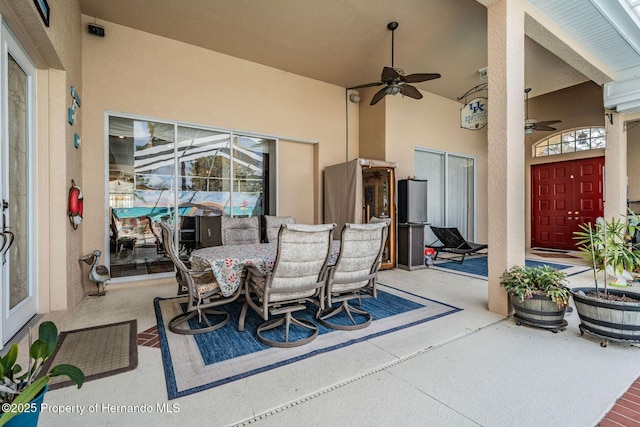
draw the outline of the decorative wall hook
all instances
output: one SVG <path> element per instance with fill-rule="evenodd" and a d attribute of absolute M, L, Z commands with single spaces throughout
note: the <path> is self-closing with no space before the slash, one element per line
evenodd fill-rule
<path fill-rule="evenodd" d="M 81 106 L 81 102 L 80 97 L 75 88 L 73 86 L 70 88 L 70 92 L 72 97 L 75 104 L 79 109 Z"/>
<path fill-rule="evenodd" d="M 76 113 L 76 108 L 81 108 L 81 100 L 79 95 L 75 88 L 71 85 L 70 92 L 72 99 L 72 103 L 68 110 L 67 120 L 70 125 L 74 125 Z"/>
<path fill-rule="evenodd" d="M 613 117 L 613 113 L 605 113 L 605 115 L 609 120 L 610 124 L 612 125 L 614 124 Z"/>

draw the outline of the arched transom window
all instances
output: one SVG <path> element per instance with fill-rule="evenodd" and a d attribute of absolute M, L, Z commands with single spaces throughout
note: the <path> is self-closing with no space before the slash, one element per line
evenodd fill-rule
<path fill-rule="evenodd" d="M 569 130 L 565 130 L 552 135 L 549 137 L 538 142 L 533 145 L 533 157 L 541 157 L 589 150 L 605 148 L 606 142 L 605 127 L 587 127 L 585 128 L 577 128 Z"/>

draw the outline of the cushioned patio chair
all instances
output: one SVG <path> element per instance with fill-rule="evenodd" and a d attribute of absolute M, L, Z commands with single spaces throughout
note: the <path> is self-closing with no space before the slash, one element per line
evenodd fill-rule
<path fill-rule="evenodd" d="M 332 237 L 334 224 L 309 225 L 295 224 L 283 224 L 279 231 L 277 254 L 272 271 L 265 273 L 252 266 L 244 266 L 247 274 L 244 284 L 245 301 L 239 319 L 238 330 L 243 331 L 247 311 L 249 306 L 265 320 L 257 329 L 257 335 L 260 341 L 268 345 L 278 347 L 296 347 L 310 342 L 318 336 L 318 326 L 313 322 L 296 318 L 292 314 L 297 311 L 305 310 L 307 302 L 312 302 L 324 309 L 324 292 L 326 280 L 327 264 L 331 255 Z M 295 324 L 296 332 L 301 331 L 300 338 L 290 337 L 290 331 Z M 284 326 L 282 334 L 275 331 L 270 332 L 270 336 L 265 336 L 264 332 L 280 327 Z"/>
<path fill-rule="evenodd" d="M 388 222 L 379 222 L 367 224 L 345 224 L 342 230 L 340 252 L 335 265 L 329 269 L 329 274 L 326 288 L 327 310 L 319 314 L 318 321 L 326 326 L 334 329 L 349 330 L 360 329 L 368 326 L 372 321 L 371 314 L 361 309 L 350 305 L 348 301 L 357 300 L 359 304 L 363 297 L 376 297 L 377 274 L 381 264 L 381 259 L 388 232 Z M 346 314 L 350 323 L 334 321 L 342 314 Z M 353 314 L 360 315 L 356 318 L 364 318 L 364 321 L 355 321 Z M 334 308 L 333 303 L 340 303 Z"/>
<path fill-rule="evenodd" d="M 247 244 L 260 243 L 260 228 L 259 217 L 235 217 L 221 216 L 221 239 L 223 245 L 230 245 Z"/>
<path fill-rule="evenodd" d="M 166 256 L 166 255 L 162 241 L 156 230 L 157 224 L 148 216 L 143 216 L 147 221 L 149 230 L 152 234 L 154 238 L 154 242 L 156 247 L 156 251 L 158 255 Z"/>
<path fill-rule="evenodd" d="M 291 216 L 275 216 L 265 215 L 265 220 L 266 234 L 265 238 L 267 243 L 276 243 L 278 238 L 279 231 L 282 224 L 295 224 L 296 222 L 295 218 Z"/>
<path fill-rule="evenodd" d="M 224 297 L 220 288 L 214 276 L 212 271 L 194 271 L 186 267 L 176 252 L 173 244 L 174 240 L 172 228 L 167 223 L 159 222 L 165 251 L 174 264 L 177 270 L 176 275 L 179 286 L 179 291 L 186 288 L 187 300 L 187 305 L 184 313 L 179 314 L 170 320 L 169 328 L 173 333 L 192 335 L 212 331 L 223 327 L 229 321 L 229 314 L 225 311 L 218 310 L 214 308 L 235 301 L 243 291 L 241 286 L 232 296 Z M 190 325 L 189 321 L 198 315 L 197 328 Z M 222 319 L 212 324 L 209 316 Z"/>
<path fill-rule="evenodd" d="M 429 226 L 437 238 L 441 243 L 441 245 L 427 245 L 435 250 L 434 261 L 440 252 L 450 253 L 454 254 L 461 255 L 461 259 L 456 261 L 462 264 L 466 256 L 488 248 L 488 244 L 482 244 L 466 241 L 456 227 L 445 228 L 441 227 Z"/>
<path fill-rule="evenodd" d="M 126 230 L 123 228 L 122 221 L 113 209 L 111 212 L 110 231 L 111 244 L 114 249 L 116 257 L 118 257 L 127 250 L 127 255 L 131 255 L 136 243 L 136 236 L 131 234 L 130 230 Z"/>

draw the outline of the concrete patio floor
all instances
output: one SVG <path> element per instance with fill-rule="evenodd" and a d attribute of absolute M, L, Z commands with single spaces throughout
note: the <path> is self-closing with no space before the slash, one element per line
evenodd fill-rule
<path fill-rule="evenodd" d="M 168 401 L 161 354 L 158 348 L 138 346 L 139 365 L 135 370 L 86 383 L 80 390 L 70 387 L 48 392 L 44 400 L 51 409 L 42 413 L 39 426 L 77 426 L 96 425 L 159 426 L 194 425 L 226 426 L 243 425 L 274 426 L 360 425 L 371 426 L 595 426 L 640 375 L 640 348 L 636 345 L 612 343 L 603 349 L 599 338 L 580 334 L 576 311 L 565 316 L 569 324 L 561 333 L 516 324 L 511 319 L 487 311 L 487 281 L 433 269 L 409 271 L 394 269 L 379 272 L 379 282 L 461 308 L 460 312 L 297 362 L 181 398 Z M 54 313 L 43 318 L 56 321 L 62 331 L 137 318 L 138 333 L 156 325 L 152 298 L 175 296 L 176 285 L 172 284 L 113 289 L 101 298 L 85 298 L 75 310 L 66 314 Z M 152 408 L 151 412 L 130 414 L 104 409 L 121 405 L 138 405 Z M 592 286 L 592 271 L 570 277 L 571 286 Z M 554 259 L 547 260 L 556 263 L 581 263 L 578 259 Z M 74 413 L 55 413 L 56 409 L 75 409 Z M 173 412 L 156 410 L 165 403 Z"/>

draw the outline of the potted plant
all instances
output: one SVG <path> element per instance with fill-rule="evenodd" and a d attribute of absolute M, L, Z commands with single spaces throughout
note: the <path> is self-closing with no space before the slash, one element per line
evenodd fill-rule
<path fill-rule="evenodd" d="M 570 291 L 566 285 L 566 274 L 547 265 L 532 267 L 516 265 L 504 272 L 501 276 L 501 284 L 508 292 L 515 312 L 514 316 L 517 324 L 523 324 L 549 329 L 555 332 L 566 327 L 567 322 L 563 319 L 570 295 Z"/>
<path fill-rule="evenodd" d="M 78 367 L 67 364 L 59 364 L 44 372 L 42 368 L 47 359 L 53 354 L 58 342 L 58 330 L 53 322 L 46 321 L 39 324 L 39 337 L 30 345 L 27 371 L 23 372 L 22 367 L 17 363 L 18 355 L 18 344 L 14 343 L 5 356 L 0 358 L 0 376 L 2 380 L 0 384 L 0 409 L 2 413 L 0 417 L 0 426 L 7 425 L 37 425 L 40 407 L 51 377 L 65 375 L 80 388 L 84 381 L 84 374 Z"/>
<path fill-rule="evenodd" d="M 632 342 L 640 342 L 640 295 L 620 289 L 609 289 L 609 286 L 621 287 L 626 286 L 628 280 L 634 280 L 631 274 L 640 264 L 640 251 L 631 244 L 630 237 L 636 233 L 639 216 L 630 211 L 625 221 L 615 218 L 607 221 L 600 218 L 595 225 L 588 223 L 580 226 L 581 230 L 574 233 L 580 253 L 591 262 L 594 273 L 594 288 L 575 288 L 571 290 L 581 322 L 579 326 L 582 334 L 586 331 L 606 339 L 600 344 L 605 347 L 608 340 Z M 602 288 L 598 283 L 598 272 L 604 272 L 604 280 Z"/>

